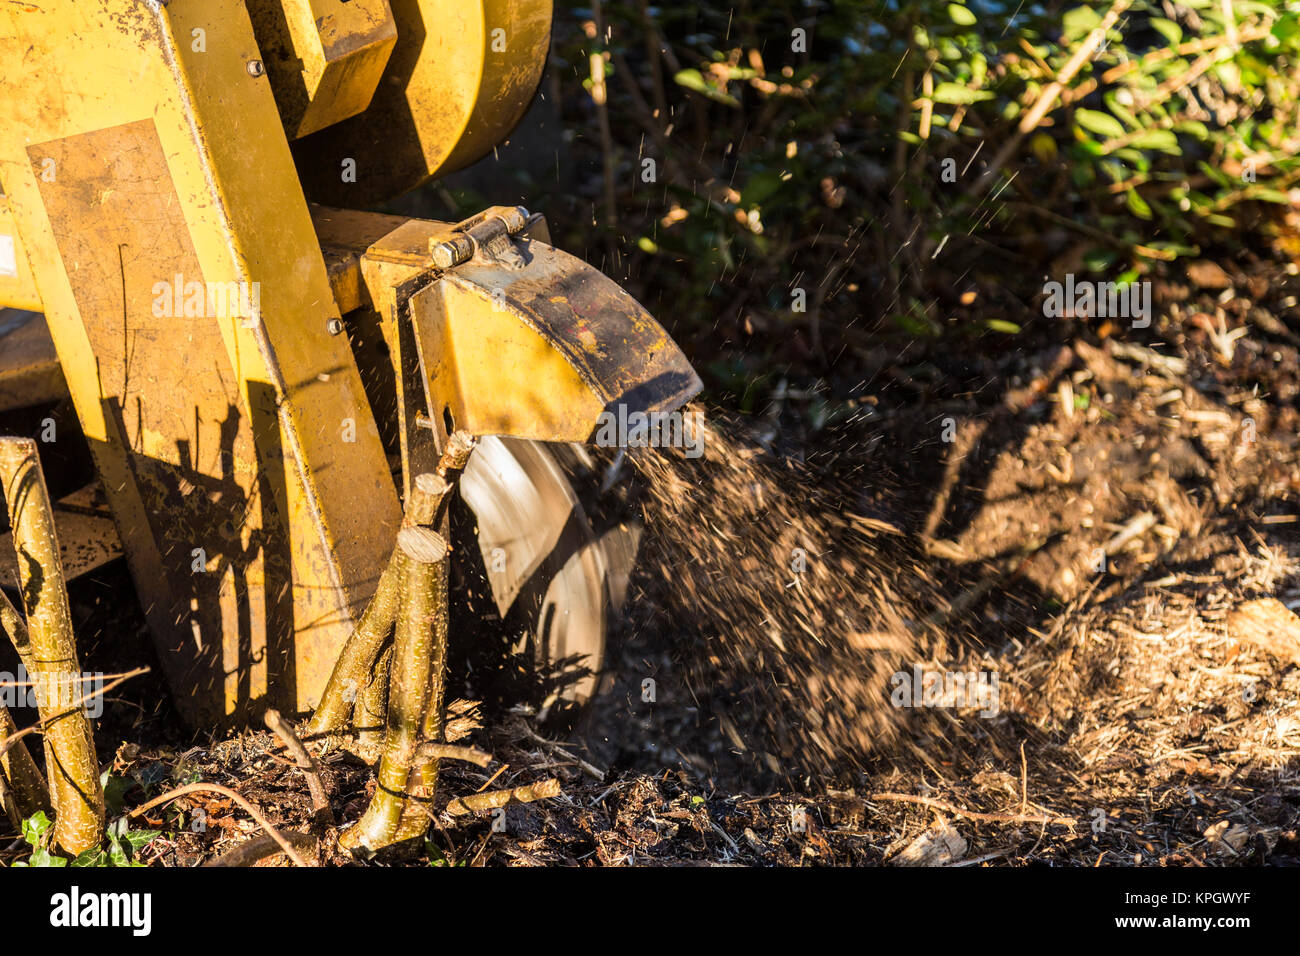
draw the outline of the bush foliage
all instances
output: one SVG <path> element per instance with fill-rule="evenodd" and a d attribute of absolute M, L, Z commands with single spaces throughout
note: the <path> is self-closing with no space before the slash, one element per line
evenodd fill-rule
<path fill-rule="evenodd" d="M 632 286 L 680 334 L 733 336 L 793 327 L 810 359 L 824 361 L 857 333 L 935 334 L 965 276 L 986 273 L 1041 282 L 1053 264 L 1122 280 L 1241 237 L 1259 224 L 1261 204 L 1284 204 L 1299 167 L 1300 5 L 1235 0 L 1171 0 L 1065 5 L 989 0 L 774 0 L 764 3 L 652 6 L 640 1 L 557 8 L 551 91 L 560 91 L 578 204 L 551 196 L 549 212 L 570 233 L 564 240 Z M 1015 331 L 1015 321 L 992 320 L 994 331 Z"/>

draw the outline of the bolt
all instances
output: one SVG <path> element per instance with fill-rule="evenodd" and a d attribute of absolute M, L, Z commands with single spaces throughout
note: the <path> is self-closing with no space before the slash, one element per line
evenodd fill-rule
<path fill-rule="evenodd" d="M 335 317 L 327 320 L 327 329 L 330 335 L 337 335 L 342 333 L 345 327 L 341 318 Z"/>
<path fill-rule="evenodd" d="M 500 217 L 507 227 L 507 231 L 512 235 L 521 232 L 526 224 L 530 214 L 526 208 L 522 206 L 517 206 L 513 207 L 509 207 L 507 212 Z"/>
<path fill-rule="evenodd" d="M 435 267 L 441 269 L 449 269 L 467 261 L 474 255 L 474 242 L 467 236 L 463 234 L 458 234 L 441 241 L 430 241 L 430 254 Z"/>
<path fill-rule="evenodd" d="M 265 70 L 264 65 L 262 61 L 258 59 L 254 59 L 247 62 L 247 72 L 254 77 L 259 77 L 265 74 Z"/>

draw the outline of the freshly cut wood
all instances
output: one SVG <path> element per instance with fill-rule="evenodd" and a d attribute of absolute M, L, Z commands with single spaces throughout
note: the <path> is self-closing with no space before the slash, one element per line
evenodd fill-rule
<path fill-rule="evenodd" d="M 908 867 L 942 866 L 949 865 L 963 857 L 968 849 L 967 840 L 946 820 L 939 816 L 929 828 L 913 840 L 890 861 L 892 865 Z"/>
<path fill-rule="evenodd" d="M 445 721 L 444 707 L 446 660 L 448 632 L 448 555 L 445 549 L 426 585 L 434 590 L 426 596 L 425 622 L 413 625 L 432 631 L 433 647 L 426 683 L 427 689 L 424 708 L 420 723 L 420 739 L 427 744 L 436 744 L 444 741 Z M 430 807 L 435 794 L 439 771 L 439 759 L 430 754 L 422 758 L 417 750 L 407 786 L 408 799 L 403 809 L 402 817 L 395 840 L 399 842 L 421 836 L 427 831 L 431 820 Z"/>
<path fill-rule="evenodd" d="M 388 665 L 383 656 L 398 615 L 402 575 L 394 566 L 399 557 L 396 552 L 383 572 L 373 598 L 342 650 L 318 706 L 304 730 L 311 735 L 343 731 L 350 720 L 360 731 L 358 743 L 363 751 L 379 745 L 381 733 L 370 719 L 377 710 L 381 716 L 387 703 L 385 686 L 388 682 Z M 411 493 L 404 510 L 402 528 L 438 526 L 442 523 L 453 486 L 452 482 L 463 468 L 476 443 L 474 436 L 458 432 L 452 435 L 448 449 L 439 461 L 439 474 L 421 473 L 415 477 Z"/>
<path fill-rule="evenodd" d="M 413 824 L 403 825 L 408 805 L 415 802 L 423 823 L 416 836 L 427 827 L 429 818 L 424 808 L 436 783 L 436 761 L 431 762 L 433 774 L 415 773 L 418 749 L 426 726 L 426 707 L 437 713 L 440 727 L 442 702 L 442 672 L 445 662 L 447 619 L 446 541 L 428 528 L 411 527 L 400 530 L 392 564 L 401 574 L 398 618 L 391 662 L 386 735 L 374 797 L 361 820 L 341 835 L 339 844 L 351 850 L 363 846 L 375 851 L 414 832 Z"/>
<path fill-rule="evenodd" d="M 18 563 L 30 650 L 30 674 L 38 684 L 38 709 L 45 724 L 44 741 L 51 796 L 55 815 L 54 842 L 75 855 L 100 843 L 104 835 L 105 806 L 91 726 L 82 705 L 72 706 L 87 693 L 82 681 L 50 500 L 40 468 L 35 441 L 28 439 L 4 438 L 0 440 L 0 483 L 5 499 Z"/>
<path fill-rule="evenodd" d="M 431 473 L 421 473 L 415 477 L 404 513 L 403 527 L 420 526 L 431 526 L 436 529 L 443 505 L 453 487 L 451 483 L 439 475 Z"/>
<path fill-rule="evenodd" d="M 1300 618 L 1278 599 L 1270 597 L 1248 601 L 1238 606 L 1226 617 L 1225 622 L 1230 638 L 1259 648 L 1275 658 L 1290 663 L 1300 664 Z"/>

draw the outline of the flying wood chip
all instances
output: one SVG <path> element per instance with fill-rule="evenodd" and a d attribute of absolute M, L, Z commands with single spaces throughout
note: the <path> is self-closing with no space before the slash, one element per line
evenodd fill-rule
<path fill-rule="evenodd" d="M 1276 598 L 1265 598 L 1245 602 L 1229 614 L 1225 622 L 1231 637 L 1239 641 L 1258 647 L 1270 655 L 1286 662 L 1300 664 L 1300 618 Z"/>

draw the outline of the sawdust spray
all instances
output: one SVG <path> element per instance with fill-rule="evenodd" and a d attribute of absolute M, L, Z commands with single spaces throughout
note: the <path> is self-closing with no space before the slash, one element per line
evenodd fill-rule
<path fill-rule="evenodd" d="M 903 539 L 896 528 L 854 512 L 858 489 L 797 461 L 773 455 L 743 435 L 743 424 L 714 416 L 706 419 L 692 408 L 701 441 L 693 458 L 674 448 L 635 449 L 629 455 L 646 483 L 643 504 L 646 533 L 639 557 L 635 599 L 654 608 L 652 625 L 673 641 L 673 654 L 705 719 L 716 720 L 730 747 L 774 775 L 789 778 L 856 765 L 896 740 L 906 715 L 890 705 L 889 677 L 917 659 L 912 624 L 918 618 L 898 584 Z"/>

